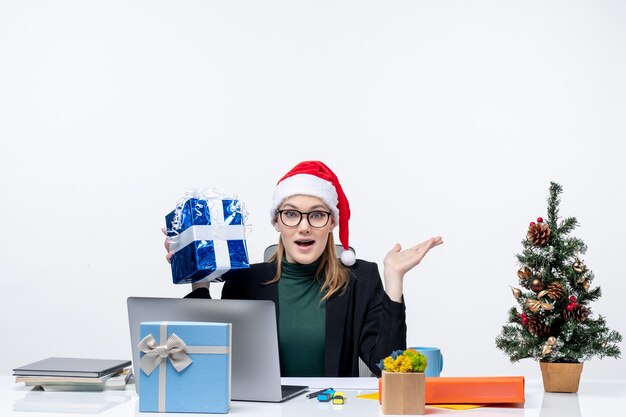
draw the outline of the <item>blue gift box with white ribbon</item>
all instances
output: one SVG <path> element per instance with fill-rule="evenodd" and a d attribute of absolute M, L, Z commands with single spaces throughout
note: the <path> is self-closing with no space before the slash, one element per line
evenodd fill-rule
<path fill-rule="evenodd" d="M 231 269 L 241 269 L 249 267 L 245 236 L 244 216 L 241 202 L 235 199 L 216 197 L 200 193 L 188 192 L 187 197 L 178 203 L 176 209 L 166 216 L 167 235 L 170 240 L 170 250 L 175 252 L 171 259 L 171 266 L 173 282 L 179 284 L 202 281 L 210 281 L 218 279 L 222 274 Z"/>
<path fill-rule="evenodd" d="M 141 342 L 137 347 L 140 351 L 139 412 L 145 412 L 228 413 L 230 405 L 231 359 L 231 323 L 190 322 L 165 322 L 141 322 L 140 327 Z"/>

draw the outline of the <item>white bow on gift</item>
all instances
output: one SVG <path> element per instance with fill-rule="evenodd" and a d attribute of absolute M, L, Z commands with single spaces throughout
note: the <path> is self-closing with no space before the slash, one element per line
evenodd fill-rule
<path fill-rule="evenodd" d="M 189 366 L 193 362 L 187 353 L 187 347 L 183 340 L 178 337 L 175 333 L 173 333 L 167 340 L 165 345 L 158 345 L 152 334 L 147 335 L 139 344 L 138 347 L 144 354 L 140 361 L 140 367 L 148 376 L 160 365 L 163 360 L 169 358 L 174 368 L 180 372 Z"/>

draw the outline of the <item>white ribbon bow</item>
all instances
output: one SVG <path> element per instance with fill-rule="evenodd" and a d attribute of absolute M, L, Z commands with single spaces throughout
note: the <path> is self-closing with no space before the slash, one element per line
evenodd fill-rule
<path fill-rule="evenodd" d="M 193 362 L 187 353 L 186 345 L 183 340 L 178 337 L 174 332 L 167 340 L 165 345 L 158 346 L 151 333 L 142 339 L 138 346 L 141 351 L 145 353 L 140 360 L 140 368 L 149 376 L 160 364 L 164 359 L 169 358 L 174 368 L 180 372 L 189 366 Z"/>

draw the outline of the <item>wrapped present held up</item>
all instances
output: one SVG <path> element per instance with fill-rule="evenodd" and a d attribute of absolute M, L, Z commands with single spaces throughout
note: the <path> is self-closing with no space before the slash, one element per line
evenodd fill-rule
<path fill-rule="evenodd" d="M 201 192 L 193 190 L 187 192 L 186 196 L 178 202 L 176 208 L 166 216 L 166 227 L 171 250 L 175 252 L 171 259 L 172 278 L 175 284 L 216 280 L 229 269 L 241 269 L 249 267 L 245 236 L 245 220 L 246 214 L 242 204 L 238 199 L 225 196 L 214 191 Z"/>

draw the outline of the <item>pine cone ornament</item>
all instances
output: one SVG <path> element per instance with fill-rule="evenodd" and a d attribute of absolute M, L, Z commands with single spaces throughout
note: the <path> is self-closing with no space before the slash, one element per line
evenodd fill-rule
<path fill-rule="evenodd" d="M 542 246 L 546 245 L 550 236 L 551 232 L 550 227 L 545 223 L 532 223 L 529 227 L 527 234 L 528 238 L 533 244 L 538 246 Z"/>
<path fill-rule="evenodd" d="M 577 305 L 571 309 L 564 309 L 563 315 L 565 319 L 574 319 L 580 323 L 584 321 L 588 318 L 589 313 L 587 308 L 581 305 Z"/>
<path fill-rule="evenodd" d="M 557 282 L 553 282 L 547 286 L 545 290 L 538 294 L 538 298 L 546 296 L 552 300 L 556 301 L 564 297 L 565 293 L 564 287 L 561 283 Z"/>
<path fill-rule="evenodd" d="M 545 323 L 539 316 L 533 316 L 529 318 L 527 329 L 530 333 L 537 336 L 545 336 L 549 334 L 550 330 L 550 326 Z"/>

